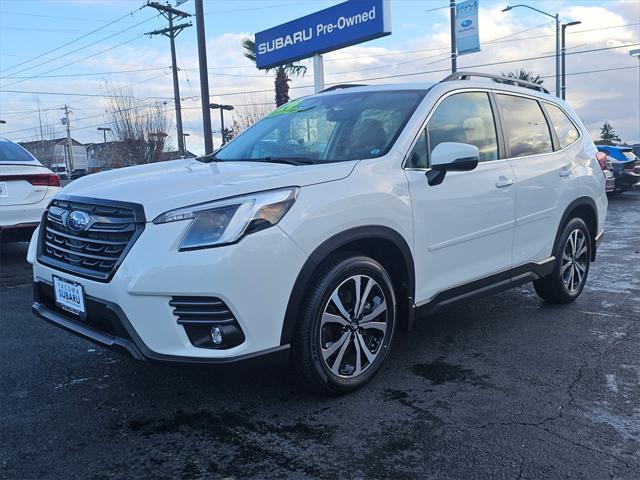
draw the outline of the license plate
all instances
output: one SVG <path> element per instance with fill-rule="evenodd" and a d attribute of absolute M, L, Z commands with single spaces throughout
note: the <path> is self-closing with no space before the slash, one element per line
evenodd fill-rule
<path fill-rule="evenodd" d="M 0 197 L 6 197 L 8 196 L 7 183 L 3 182 L 0 182 Z"/>
<path fill-rule="evenodd" d="M 85 312 L 84 292 L 81 284 L 53 275 L 53 278 L 56 304 L 62 308 L 77 315 L 84 314 Z"/>

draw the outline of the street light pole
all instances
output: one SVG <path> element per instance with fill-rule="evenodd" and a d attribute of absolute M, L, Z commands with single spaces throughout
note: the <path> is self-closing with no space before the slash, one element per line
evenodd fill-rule
<path fill-rule="evenodd" d="M 104 143 L 106 144 L 106 133 L 107 131 L 111 131 L 112 129 L 108 127 L 98 127 L 97 130 L 103 132 Z"/>
<path fill-rule="evenodd" d="M 561 93 L 561 97 L 564 101 L 566 98 L 566 50 L 565 31 L 567 27 L 577 25 L 583 23 L 580 21 L 575 21 L 562 25 L 561 36 Z"/>
<path fill-rule="evenodd" d="M 455 0 L 450 0 L 450 25 L 451 47 L 451 68 L 453 74 L 457 71 L 457 58 L 456 35 L 456 5 Z"/>
<path fill-rule="evenodd" d="M 213 103 L 208 106 L 212 109 L 220 109 L 221 129 L 221 133 L 222 145 L 226 144 L 226 134 L 224 124 L 224 118 L 223 111 L 228 110 L 230 111 L 235 109 L 232 105 L 228 105 L 218 104 Z"/>
<path fill-rule="evenodd" d="M 555 58 L 556 62 L 556 96 L 561 97 L 560 75 L 560 27 L 559 14 L 557 13 L 554 15 L 530 6 L 523 4 L 517 4 L 519 5 L 508 6 L 501 11 L 506 12 L 518 7 L 522 7 L 527 8 L 552 18 L 555 20 L 556 30 L 556 53 Z"/>
<path fill-rule="evenodd" d="M 634 49 L 629 52 L 630 56 L 633 57 L 637 58 L 639 62 L 638 70 L 639 72 L 639 78 L 640 76 L 640 49 Z M 639 80 L 638 87 L 638 92 L 640 96 L 640 82 Z M 640 125 L 640 117 L 639 119 L 639 127 Z"/>

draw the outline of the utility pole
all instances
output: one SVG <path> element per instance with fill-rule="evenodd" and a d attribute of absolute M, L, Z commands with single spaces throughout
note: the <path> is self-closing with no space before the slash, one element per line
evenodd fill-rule
<path fill-rule="evenodd" d="M 68 105 L 65 104 L 62 108 L 65 112 L 65 116 L 62 120 L 62 124 L 66 126 L 67 138 L 67 153 L 66 160 L 67 171 L 69 175 L 73 172 L 74 164 L 73 153 L 73 149 L 71 135 L 70 111 Z"/>
<path fill-rule="evenodd" d="M 208 72 L 206 48 L 206 42 L 204 21 L 203 0 L 195 0 L 196 22 L 198 47 L 199 67 L 201 95 L 201 107 L 203 119 L 203 131 L 205 150 L 205 156 L 213 152 L 213 143 L 211 121 L 211 116 L 209 108 L 209 93 Z"/>
<path fill-rule="evenodd" d="M 177 134 L 178 145 L 178 149 L 181 154 L 184 152 L 184 143 L 179 85 L 178 74 L 178 70 L 176 62 L 175 37 L 184 29 L 192 26 L 191 22 L 174 25 L 174 18 L 184 19 L 190 17 L 192 14 L 175 9 L 168 4 L 164 5 L 157 2 L 148 2 L 146 6 L 153 8 L 163 14 L 168 21 L 168 28 L 153 31 L 148 33 L 149 36 L 160 35 L 167 36 L 170 40 L 173 79 Z"/>
<path fill-rule="evenodd" d="M 456 34 L 456 4 L 455 0 L 450 0 L 450 24 L 451 46 L 451 68 L 453 74 L 457 71 L 457 57 Z"/>

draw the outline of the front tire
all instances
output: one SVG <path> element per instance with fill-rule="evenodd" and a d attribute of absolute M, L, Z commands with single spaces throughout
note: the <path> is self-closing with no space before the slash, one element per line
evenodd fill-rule
<path fill-rule="evenodd" d="M 565 225 L 554 253 L 556 260 L 553 272 L 549 275 L 533 282 L 535 290 L 539 297 L 551 303 L 558 304 L 564 304 L 572 302 L 581 294 L 587 280 L 592 252 L 592 241 L 590 232 L 585 222 L 580 218 L 573 218 Z"/>
<path fill-rule="evenodd" d="M 396 327 L 396 302 L 391 278 L 381 265 L 370 257 L 355 255 L 342 255 L 327 261 L 311 281 L 298 323 L 292 347 L 292 365 L 306 386 L 315 391 L 326 394 L 342 394 L 351 392 L 365 385 L 378 371 L 389 351 Z"/>

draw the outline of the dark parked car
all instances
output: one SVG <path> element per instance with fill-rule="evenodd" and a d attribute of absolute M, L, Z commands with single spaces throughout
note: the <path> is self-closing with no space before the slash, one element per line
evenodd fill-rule
<path fill-rule="evenodd" d="M 72 180 L 77 179 L 84 176 L 88 174 L 87 170 L 83 169 L 77 169 L 72 172 L 71 177 Z"/>
<path fill-rule="evenodd" d="M 633 152 L 631 147 L 621 147 L 602 145 L 598 145 L 597 149 L 607 155 L 607 159 L 611 166 L 615 179 L 615 188 L 614 193 L 619 193 L 631 190 L 640 190 L 640 161 Z"/>

